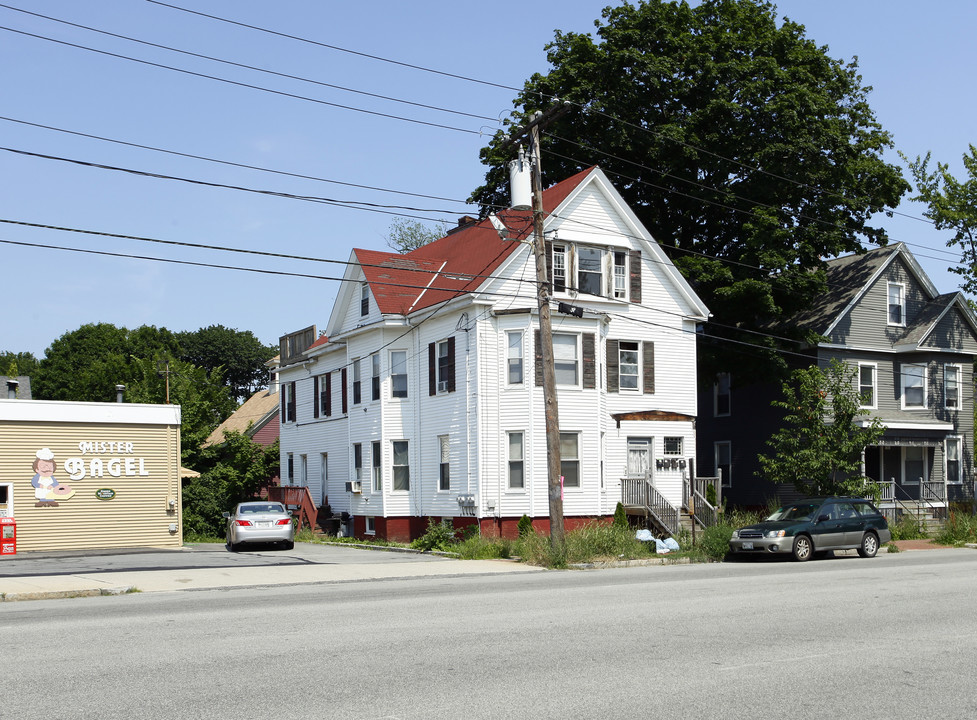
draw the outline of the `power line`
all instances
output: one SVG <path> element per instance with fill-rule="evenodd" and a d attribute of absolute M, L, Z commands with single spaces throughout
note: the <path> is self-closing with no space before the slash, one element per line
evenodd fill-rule
<path fill-rule="evenodd" d="M 235 167 L 302 179 L 374 191 L 448 202 L 470 205 L 469 201 L 439 196 L 354 183 L 308 175 L 230 161 L 142 144 L 109 138 L 101 136 L 13 118 L 0 115 L 0 120 L 77 136 L 147 150 Z"/>
<path fill-rule="evenodd" d="M 313 40 L 308 38 L 276 31 L 226 18 L 155 0 L 146 0 L 154 4 L 191 14 L 284 38 L 353 55 L 412 69 L 479 84 L 518 92 L 519 88 L 448 72 L 408 63 Z"/>
<path fill-rule="evenodd" d="M 441 71 L 419 65 L 407 63 L 376 55 L 357 51 L 303 37 L 271 30 L 263 27 L 193 10 L 158 0 L 147 0 L 151 3 L 218 21 L 285 38 L 408 68 L 517 92 L 523 92 L 524 88 L 514 87 Z M 563 99 L 561 100 L 575 106 L 583 112 L 598 115 L 636 130 L 647 133 L 660 140 L 664 140 L 754 172 L 757 172 L 780 181 L 788 182 L 804 189 L 846 200 L 844 196 L 830 190 L 811 185 L 786 176 L 768 171 L 758 166 L 748 164 L 675 138 L 647 127 L 624 120 L 614 115 L 597 109 L 590 105 Z M 932 224 L 930 220 L 894 210 L 890 213 L 922 222 Z M 544 93 L 539 93 L 541 100 L 556 101 L 558 97 Z"/>
<path fill-rule="evenodd" d="M 374 98 L 467 117 L 494 122 L 499 122 L 498 118 L 494 118 L 378 94 L 281 72 L 180 49 L 127 36 L 33 12 L 0 3 L 0 7 L 73 27 L 132 42 L 189 56 L 284 78 L 308 83 Z"/>
<path fill-rule="evenodd" d="M 401 213 L 385 212 L 391 210 L 402 210 L 412 212 L 422 212 L 455 214 L 451 210 L 372 203 L 362 201 L 344 200 L 315 196 L 306 196 L 278 191 L 259 189 L 150 172 L 57 156 L 0 146 L 0 150 L 20 155 L 68 163 L 88 167 L 125 173 L 149 178 L 170 180 L 209 187 L 234 190 L 276 197 L 319 203 L 328 205 L 401 215 Z"/>
<path fill-rule="evenodd" d="M 0 26 L 2 30 L 112 57 L 202 78 L 291 98 L 315 103 L 326 106 L 353 111 L 374 116 L 475 135 L 482 135 L 481 131 L 472 130 L 443 124 L 400 116 L 332 102 L 288 92 L 193 71 L 94 48 L 4 26 Z"/>

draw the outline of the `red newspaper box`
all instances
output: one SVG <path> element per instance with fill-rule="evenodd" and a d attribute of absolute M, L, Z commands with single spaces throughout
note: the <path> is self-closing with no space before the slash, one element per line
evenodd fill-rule
<path fill-rule="evenodd" d="M 10 517 L 0 517 L 0 555 L 16 555 L 16 523 L 14 518 Z"/>

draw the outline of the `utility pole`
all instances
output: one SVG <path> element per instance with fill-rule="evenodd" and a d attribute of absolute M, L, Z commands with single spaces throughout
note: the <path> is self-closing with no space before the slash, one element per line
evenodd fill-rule
<path fill-rule="evenodd" d="M 561 466 L 559 418 L 555 376 L 550 303 L 550 286 L 547 274 L 543 228 L 544 216 L 542 203 L 541 156 L 539 140 L 539 127 L 550 122 L 566 112 L 569 107 L 556 105 L 544 112 L 536 112 L 528 124 L 513 138 L 528 134 L 530 140 L 533 225 L 533 247 L 536 267 L 537 291 L 543 383 L 544 412 L 546 432 L 548 489 L 551 548 L 558 552 L 562 552 L 565 540 L 564 531 L 563 490 Z M 515 139 L 508 141 L 507 146 L 513 143 Z"/>

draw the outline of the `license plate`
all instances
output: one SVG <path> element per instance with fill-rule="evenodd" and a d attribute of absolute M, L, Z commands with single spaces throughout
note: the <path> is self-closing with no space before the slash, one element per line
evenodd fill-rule
<path fill-rule="evenodd" d="M 259 521 L 254 524 L 258 527 L 270 527 L 272 526 L 272 522 L 270 521 Z"/>
<path fill-rule="evenodd" d="M 752 542 L 743 542 L 741 546 L 743 550 L 753 550 L 754 546 Z"/>

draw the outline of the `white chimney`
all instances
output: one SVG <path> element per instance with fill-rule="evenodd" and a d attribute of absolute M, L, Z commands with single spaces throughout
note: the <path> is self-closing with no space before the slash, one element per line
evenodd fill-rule
<path fill-rule="evenodd" d="M 514 210 L 527 210 L 532 207 L 531 172 L 530 163 L 525 154 L 524 150 L 520 147 L 517 159 L 509 162 L 511 206 Z"/>

